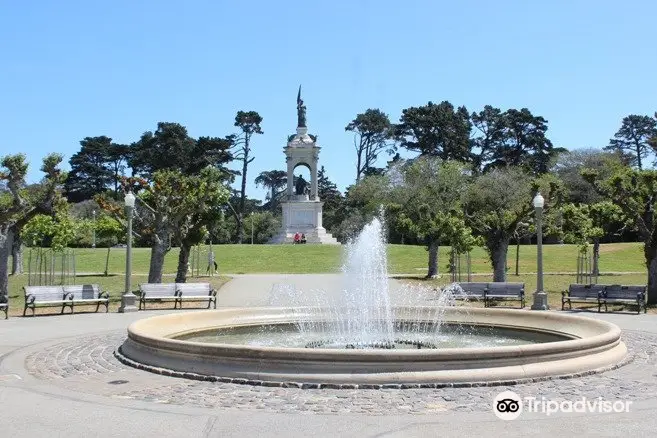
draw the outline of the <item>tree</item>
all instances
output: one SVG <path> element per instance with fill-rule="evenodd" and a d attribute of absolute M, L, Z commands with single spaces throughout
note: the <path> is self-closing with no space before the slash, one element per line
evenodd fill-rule
<path fill-rule="evenodd" d="M 55 210 L 56 205 L 61 202 L 61 186 L 66 178 L 59 168 L 63 156 L 56 154 L 51 154 L 44 159 L 41 169 L 46 175 L 44 179 L 34 191 L 27 196 L 25 189 L 25 182 L 28 166 L 24 154 L 5 156 L 1 162 L 0 179 L 6 182 L 7 191 L 0 194 L 0 297 L 6 297 L 8 293 L 8 266 L 14 235 L 20 232 L 27 222 L 38 214 L 48 214 Z"/>
<path fill-rule="evenodd" d="M 374 166 L 380 152 L 386 150 L 391 154 L 395 152 L 396 148 L 392 140 L 394 136 L 394 129 L 387 115 L 378 109 L 368 109 L 363 113 L 359 114 L 345 127 L 345 131 L 349 131 L 354 133 L 354 144 L 357 156 L 356 175 L 356 183 L 360 180 L 361 176 Z"/>
<path fill-rule="evenodd" d="M 337 185 L 330 180 L 326 174 L 324 166 L 321 166 L 318 172 L 318 195 L 323 204 L 323 225 L 326 229 L 331 230 L 343 219 L 341 212 L 344 202 L 344 198 L 341 192 L 337 189 Z"/>
<path fill-rule="evenodd" d="M 270 191 L 268 195 L 270 210 L 274 211 L 278 203 L 277 202 L 279 196 L 283 190 L 279 190 L 285 188 L 287 184 L 287 173 L 284 171 L 278 170 L 262 171 L 255 180 L 256 186 L 262 186 Z"/>
<path fill-rule="evenodd" d="M 606 235 L 617 232 L 626 225 L 621 209 L 610 201 L 604 201 L 594 204 L 567 204 L 562 208 L 563 216 L 563 226 L 564 240 L 568 243 L 573 243 L 579 245 L 582 252 L 587 250 L 591 241 L 593 244 L 593 263 L 592 270 L 594 275 L 599 275 L 599 257 L 600 239 Z"/>
<path fill-rule="evenodd" d="M 473 168 L 475 171 L 480 172 L 484 170 L 484 166 L 491 162 L 496 151 L 500 150 L 504 145 L 507 136 L 506 125 L 506 116 L 498 107 L 497 109 L 487 104 L 481 112 L 473 112 L 471 116 L 471 121 L 474 128 L 474 136 L 471 141 L 471 149 Z"/>
<path fill-rule="evenodd" d="M 644 255 L 648 272 L 648 304 L 657 304 L 657 221 L 654 216 L 654 211 L 657 206 L 657 171 L 649 170 L 636 170 L 629 168 L 623 168 L 617 170 L 612 176 L 605 178 L 595 171 L 586 169 L 582 172 L 585 179 L 591 183 L 601 195 L 619 207 L 625 216 L 637 230 L 644 244 Z"/>
<path fill-rule="evenodd" d="M 201 137 L 197 140 L 189 136 L 186 128 L 178 123 L 159 122 L 156 132 L 147 132 L 142 135 L 139 141 L 131 145 L 128 155 L 128 162 L 134 173 L 149 178 L 156 172 L 160 170 L 174 170 L 186 175 L 197 174 L 208 165 L 221 168 L 228 176 L 229 172 L 222 166 L 233 159 L 230 150 L 233 144 L 233 138 L 229 136 L 225 138 L 211 137 Z"/>
<path fill-rule="evenodd" d="M 96 235 L 102 245 L 103 241 L 107 247 L 106 262 L 105 261 L 104 275 L 108 276 L 110 254 L 112 246 L 121 241 L 122 237 L 126 234 L 124 226 L 116 219 L 106 214 L 102 214 L 96 219 L 92 225 L 95 229 Z"/>
<path fill-rule="evenodd" d="M 621 157 L 617 152 L 607 152 L 596 149 L 581 149 L 570 151 L 560 154 L 552 170 L 563 183 L 565 192 L 565 202 L 577 204 L 587 204 L 599 202 L 603 200 L 602 196 L 596 191 L 594 187 L 583 178 L 581 174 L 581 169 L 594 169 L 603 175 L 610 176 L 617 169 L 624 166 L 622 162 Z"/>
<path fill-rule="evenodd" d="M 391 180 L 392 188 L 388 190 L 388 204 L 387 213 L 393 225 L 406 235 L 413 236 L 426 244 L 429 255 L 427 278 L 437 277 L 439 248 L 442 243 L 467 246 L 471 230 L 465 225 L 460 202 L 463 190 L 468 180 L 462 165 L 454 162 L 445 162 L 435 157 L 421 157 L 402 169 L 403 177 L 397 181 Z"/>
<path fill-rule="evenodd" d="M 539 188 L 549 206 L 550 198 L 555 196 L 559 189 L 557 181 L 547 176 L 542 180 L 537 180 L 517 167 L 507 169 L 496 169 L 476 178 L 464 194 L 463 199 L 467 224 L 472 228 L 475 233 L 484 239 L 485 246 L 488 252 L 493 268 L 495 282 L 501 282 L 506 281 L 506 264 L 509 242 L 521 223 L 528 220 L 534 208 L 532 204 L 533 197 Z"/>
<path fill-rule="evenodd" d="M 239 127 L 241 131 L 239 135 L 235 137 L 234 147 L 237 151 L 234 155 L 234 159 L 242 162 L 241 181 L 241 185 L 240 196 L 236 219 L 238 223 L 238 242 L 242 243 L 244 236 L 244 229 L 243 218 L 245 213 L 246 187 L 248 165 L 256 158 L 250 156 L 251 152 L 251 139 L 254 134 L 263 134 L 260 124 L 262 123 L 262 118 L 256 111 L 238 111 L 235 120 L 234 126 Z"/>
<path fill-rule="evenodd" d="M 122 178 L 125 177 L 125 170 L 129 161 L 130 147 L 122 144 L 111 143 L 106 159 L 106 168 L 112 172 L 112 177 L 114 189 L 114 199 L 118 201 Z"/>
<path fill-rule="evenodd" d="M 186 175 L 177 170 L 157 170 L 152 177 L 152 182 L 145 185 L 143 192 L 139 197 L 140 203 L 147 207 L 147 211 L 142 209 L 143 214 L 149 216 L 149 227 L 152 231 L 152 239 L 151 254 L 148 283 L 161 283 L 165 255 L 171 248 L 173 239 L 177 244 L 181 242 L 188 233 L 193 233 L 191 216 L 204 214 L 209 205 L 207 201 L 217 191 L 221 191 L 224 187 L 217 187 L 213 184 L 209 184 L 201 175 Z M 213 170 L 213 178 L 221 171 L 208 167 Z"/>
<path fill-rule="evenodd" d="M 65 183 L 65 189 L 67 198 L 73 202 L 77 202 L 93 198 L 94 195 L 105 192 L 110 185 L 114 182 L 114 174 L 108 164 L 113 147 L 111 138 L 104 136 L 98 137 L 86 137 L 80 142 L 81 150 L 72 156 L 69 162 L 71 169 Z"/>
<path fill-rule="evenodd" d="M 533 115 L 526 107 L 520 110 L 510 109 L 503 114 L 504 131 L 501 138 L 493 142 L 494 149 L 490 152 L 485 170 L 496 168 L 501 168 L 513 166 L 521 166 L 535 175 L 540 175 L 548 172 L 554 160 L 560 153 L 566 150 L 562 148 L 555 148 L 552 143 L 546 136 L 548 122 L 542 117 Z M 492 119 L 495 120 L 495 114 Z"/>
<path fill-rule="evenodd" d="M 409 150 L 418 152 L 422 155 L 436 156 L 444 160 L 455 160 L 465 162 L 470 159 L 470 143 L 469 139 L 471 128 L 468 110 L 464 107 L 455 108 L 451 103 L 444 101 L 439 104 L 431 102 L 424 106 L 404 109 L 399 123 L 396 128 L 396 134 L 401 146 Z"/>
<path fill-rule="evenodd" d="M 630 115 L 623 118 L 621 127 L 610 141 L 609 145 L 604 148 L 607 150 L 616 151 L 623 155 L 629 164 L 642 170 L 644 164 L 643 160 L 647 158 L 651 149 L 650 140 L 657 136 L 657 119 L 648 116 L 634 115 Z"/>
<path fill-rule="evenodd" d="M 192 247 L 204 241 L 207 236 L 207 230 L 216 220 L 220 219 L 223 205 L 227 202 L 230 193 L 222 184 L 222 175 L 220 171 L 212 167 L 208 166 L 197 176 L 188 177 L 187 192 L 187 201 L 190 208 L 182 218 L 174 229 L 175 241 L 180 247 L 176 280 L 179 284 L 185 282 L 189 263 L 189 257 Z"/>

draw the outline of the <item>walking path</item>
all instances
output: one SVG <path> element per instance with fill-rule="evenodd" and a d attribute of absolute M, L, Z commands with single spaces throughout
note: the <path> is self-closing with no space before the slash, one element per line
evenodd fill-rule
<path fill-rule="evenodd" d="M 617 324 L 624 330 L 624 339 L 630 351 L 631 363 L 616 370 L 578 379 L 556 380 L 509 387 L 522 396 L 575 401 L 582 397 L 632 401 L 630 412 L 614 414 L 559 414 L 525 413 L 517 420 L 505 422 L 492 415 L 492 400 L 503 388 L 392 389 L 388 390 L 307 390 L 200 382 L 164 377 L 124 366 L 113 357 L 112 352 L 124 340 L 126 326 L 137 319 L 163 314 L 168 311 L 149 311 L 129 314 L 85 314 L 29 318 L 15 317 L 0 322 L 0 435 L 11 437 L 111 437 L 115 436 L 172 437 L 282 436 L 289 437 L 323 436 L 386 437 L 550 435 L 555 436 L 596 435 L 603 436 L 652 435 L 657 427 L 657 419 L 652 413 L 657 407 L 657 315 L 580 313 L 585 317 L 601 318 Z M 275 295 L 283 287 L 305 290 L 320 288 L 330 294 L 342 286 L 339 275 L 257 275 L 236 277 L 219 291 L 219 306 L 266 306 L 273 303 L 284 304 L 285 297 Z M 407 299 L 401 284 L 390 280 L 392 301 L 403 302 Z"/>

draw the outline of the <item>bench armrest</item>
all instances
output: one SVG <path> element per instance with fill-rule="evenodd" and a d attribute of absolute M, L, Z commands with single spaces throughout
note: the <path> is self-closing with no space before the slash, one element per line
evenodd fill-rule
<path fill-rule="evenodd" d="M 606 298 L 606 294 L 605 291 L 598 291 L 598 299 L 602 299 Z"/>
<path fill-rule="evenodd" d="M 99 294 L 99 298 L 108 299 L 110 298 L 109 293 L 106 291 L 101 291 Z"/>
<path fill-rule="evenodd" d="M 25 303 L 28 304 L 33 304 L 36 298 L 36 296 L 32 294 L 27 294 L 25 297 Z"/>
<path fill-rule="evenodd" d="M 566 298 L 564 297 L 568 296 L 568 291 L 565 290 L 561 292 L 562 298 Z"/>
<path fill-rule="evenodd" d="M 216 297 L 217 293 L 217 290 L 213 288 L 212 288 L 209 293 L 209 295 L 214 296 L 212 297 Z"/>
<path fill-rule="evenodd" d="M 73 293 L 69 292 L 64 292 L 63 297 L 62 299 L 65 300 L 73 301 L 74 295 L 73 297 Z"/>

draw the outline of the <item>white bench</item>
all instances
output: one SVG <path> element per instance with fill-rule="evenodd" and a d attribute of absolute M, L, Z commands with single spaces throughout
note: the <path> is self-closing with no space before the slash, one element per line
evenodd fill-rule
<path fill-rule="evenodd" d="M 32 316 L 34 316 L 36 307 L 61 307 L 61 313 L 63 314 L 66 307 L 71 307 L 71 314 L 73 311 L 73 306 L 72 302 L 73 298 L 72 294 L 65 292 L 62 286 L 24 286 L 25 302 L 25 306 L 23 316 L 25 316 L 28 308 L 32 310 Z"/>
<path fill-rule="evenodd" d="M 106 309 L 106 313 L 108 312 L 109 300 L 109 293 L 103 292 L 97 284 L 85 284 L 83 285 L 69 285 L 63 287 L 64 292 L 72 295 L 72 310 L 75 305 L 91 305 L 96 304 L 96 308 L 95 312 L 98 312 L 100 305 L 104 305 Z"/>
<path fill-rule="evenodd" d="M 146 302 L 149 301 L 153 302 L 174 301 L 174 309 L 176 309 L 179 302 L 178 292 L 175 283 L 145 283 L 139 285 L 140 292 L 139 309 L 146 309 Z"/>
<path fill-rule="evenodd" d="M 216 290 L 212 287 L 210 283 L 145 283 L 140 285 L 140 292 L 139 309 L 145 309 L 147 301 L 155 302 L 174 301 L 174 309 L 182 308 L 182 301 L 202 301 L 208 303 L 207 307 L 209 309 L 213 303 L 216 310 Z"/>
<path fill-rule="evenodd" d="M 181 306 L 182 306 L 182 301 L 207 301 L 207 308 L 209 309 L 214 302 L 214 309 L 217 305 L 216 296 L 216 290 L 208 283 L 177 283 L 176 287 Z"/>
<path fill-rule="evenodd" d="M 524 283 L 498 282 L 490 282 L 487 287 L 485 302 L 486 307 L 490 307 L 491 301 L 520 301 L 520 309 L 525 307 Z"/>

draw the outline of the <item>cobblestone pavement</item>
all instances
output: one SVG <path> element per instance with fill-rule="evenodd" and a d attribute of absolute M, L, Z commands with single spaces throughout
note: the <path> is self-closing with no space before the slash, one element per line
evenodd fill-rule
<path fill-rule="evenodd" d="M 265 412 L 292 412 L 318 414 L 362 413 L 370 415 L 425 414 L 444 411 L 469 412 L 490 411 L 493 397 L 508 388 L 523 397 L 545 397 L 552 400 L 574 400 L 582 397 L 593 398 L 603 397 L 608 400 L 651 400 L 657 393 L 657 335 L 635 331 L 624 331 L 624 340 L 629 349 L 631 362 L 623 367 L 603 373 L 579 378 L 550 380 L 541 382 L 504 387 L 447 388 L 437 389 L 391 389 L 369 390 L 275 388 L 223 383 L 203 382 L 158 376 L 122 365 L 113 355 L 113 351 L 124 341 L 125 330 L 101 336 L 82 337 L 72 341 L 52 345 L 28 355 L 25 361 L 26 369 L 36 378 L 64 385 L 73 378 L 79 384 L 89 379 L 88 391 L 93 393 L 97 389 L 90 381 L 120 372 L 121 377 L 140 384 L 130 386 L 135 389 L 125 391 L 117 389 L 111 396 L 115 397 L 176 405 L 184 405 L 226 409 L 255 410 Z"/>

